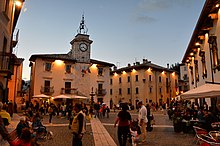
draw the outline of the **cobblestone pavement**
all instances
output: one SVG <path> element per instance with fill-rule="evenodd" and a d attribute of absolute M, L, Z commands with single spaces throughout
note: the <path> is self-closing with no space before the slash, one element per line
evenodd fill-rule
<path fill-rule="evenodd" d="M 156 121 L 156 125 L 154 127 L 153 131 L 147 133 L 147 142 L 143 144 L 138 144 L 138 146 L 146 146 L 144 145 L 151 146 L 195 146 L 197 145 L 193 143 L 194 134 L 190 133 L 192 134 L 175 133 L 172 126 L 172 121 L 169 120 L 167 115 L 163 115 L 163 113 L 161 112 L 153 112 L 154 117 Z M 42 146 L 71 146 L 72 139 L 72 135 L 70 130 L 68 128 L 68 120 L 64 118 L 61 118 L 53 117 L 51 126 L 48 122 L 48 116 L 44 116 L 44 120 L 43 121 L 44 125 L 46 125 L 48 130 L 52 131 L 54 134 L 54 138 L 51 140 L 41 141 Z M 111 112 L 109 118 L 104 118 L 100 119 L 100 120 L 111 136 L 118 146 L 117 133 L 117 128 L 113 127 L 114 122 L 117 115 L 117 112 Z M 90 123 L 87 123 L 87 131 L 84 136 L 83 139 L 83 146 L 94 146 L 94 141 L 93 137 Z M 130 111 L 131 114 L 133 119 L 138 117 L 137 116 L 137 112 L 135 111 Z M 132 145 L 128 143 L 127 146 L 128 146 Z"/>
<path fill-rule="evenodd" d="M 138 144 L 138 146 L 146 146 L 144 145 L 151 146 L 196 146 L 195 142 L 194 144 L 193 141 L 194 135 L 193 133 L 189 134 L 179 133 L 175 133 L 173 128 L 172 125 L 172 121 L 169 120 L 167 115 L 164 115 L 163 112 L 159 111 L 160 112 L 153 112 L 153 113 L 156 123 L 152 132 L 148 132 L 147 135 L 147 142 L 142 144 Z M 117 144 L 118 146 L 117 133 L 117 128 L 113 128 L 113 124 L 116 118 L 117 114 L 117 112 L 112 112 L 109 118 L 104 118 L 100 119 L 109 133 Z M 130 111 L 131 114 L 133 119 L 136 118 L 137 118 L 137 112 L 135 111 Z M 127 146 L 128 146 L 132 145 L 128 143 Z"/>
<path fill-rule="evenodd" d="M 39 141 L 42 146 L 72 146 L 72 136 L 71 132 L 68 127 L 68 123 L 69 121 L 65 118 L 61 118 L 53 117 L 52 122 L 54 124 L 49 124 L 48 121 L 48 116 L 44 116 L 43 124 L 46 125 L 47 129 L 47 130 L 52 131 L 54 135 L 52 140 L 40 141 Z M 84 134 L 83 139 L 83 146 L 94 146 L 94 141 L 91 128 L 90 123 L 87 123 L 86 130 L 88 131 Z"/>

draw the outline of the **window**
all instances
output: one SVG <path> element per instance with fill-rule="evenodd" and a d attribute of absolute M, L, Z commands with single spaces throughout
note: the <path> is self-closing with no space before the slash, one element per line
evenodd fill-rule
<path fill-rule="evenodd" d="M 149 81 L 152 81 L 152 77 L 153 76 L 149 75 Z"/>
<path fill-rule="evenodd" d="M 111 78 L 110 81 L 111 86 L 113 81 Z"/>
<path fill-rule="evenodd" d="M 139 89 L 140 88 L 136 87 L 136 94 L 139 94 Z"/>
<path fill-rule="evenodd" d="M 101 76 L 103 75 L 103 68 L 98 68 L 98 75 Z"/>
<path fill-rule="evenodd" d="M 3 53 L 6 53 L 7 47 L 7 39 L 8 38 L 4 37 L 3 46 Z"/>
<path fill-rule="evenodd" d="M 65 82 L 65 93 L 67 94 L 71 94 L 71 82 Z"/>
<path fill-rule="evenodd" d="M 128 76 L 127 79 L 128 82 L 130 82 L 130 76 Z"/>
<path fill-rule="evenodd" d="M 45 71 L 51 71 L 51 63 L 47 62 L 46 64 L 45 62 Z"/>
<path fill-rule="evenodd" d="M 185 81 L 189 80 L 188 79 L 188 75 L 186 74 L 184 74 L 183 79 Z"/>
<path fill-rule="evenodd" d="M 162 93 L 162 88 L 160 86 L 159 91 L 159 93 Z"/>
<path fill-rule="evenodd" d="M 123 94 L 122 93 L 122 89 L 120 87 L 119 89 L 119 95 Z"/>
<path fill-rule="evenodd" d="M 130 94 L 130 88 L 127 88 L 127 94 Z"/>
<path fill-rule="evenodd" d="M 136 81 L 138 81 L 138 75 L 135 76 Z"/>
<path fill-rule="evenodd" d="M 100 84 L 99 82 L 98 87 L 98 91 L 102 91 L 103 89 L 103 84 Z"/>
<path fill-rule="evenodd" d="M 110 89 L 110 95 L 112 95 L 112 89 Z"/>
<path fill-rule="evenodd" d="M 149 87 L 149 93 L 152 93 L 152 87 Z"/>
<path fill-rule="evenodd" d="M 49 80 L 45 80 L 44 83 L 44 91 L 45 93 L 49 93 L 50 91 L 50 81 Z"/>
<path fill-rule="evenodd" d="M 71 65 L 66 65 L 66 73 L 71 73 Z"/>
<path fill-rule="evenodd" d="M 119 83 L 121 83 L 121 77 L 119 77 Z"/>
<path fill-rule="evenodd" d="M 162 81 L 161 76 L 159 76 L 159 81 L 161 84 Z"/>
<path fill-rule="evenodd" d="M 187 67 L 185 65 L 184 67 L 184 71 L 187 71 Z"/>

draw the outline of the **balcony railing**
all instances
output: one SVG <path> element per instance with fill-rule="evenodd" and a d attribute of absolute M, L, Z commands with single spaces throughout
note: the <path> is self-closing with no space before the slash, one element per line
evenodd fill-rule
<path fill-rule="evenodd" d="M 13 62 L 12 59 L 10 63 L 10 54 L 8 53 L 4 53 L 0 52 L 0 74 L 4 74 L 4 76 L 8 76 L 9 74 L 13 74 Z"/>
<path fill-rule="evenodd" d="M 98 96 L 103 96 L 107 94 L 106 89 L 96 89 L 95 95 L 96 94 Z"/>
<path fill-rule="evenodd" d="M 54 92 L 54 87 L 45 87 L 41 86 L 41 91 L 40 89 L 41 94 L 50 95 L 52 95 Z"/>
<path fill-rule="evenodd" d="M 75 88 L 61 88 L 61 94 L 72 94 L 77 95 L 78 93 L 77 89 Z"/>

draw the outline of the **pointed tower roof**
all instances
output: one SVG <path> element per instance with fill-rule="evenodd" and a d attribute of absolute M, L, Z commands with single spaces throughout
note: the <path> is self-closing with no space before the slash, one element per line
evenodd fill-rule
<path fill-rule="evenodd" d="M 87 34 L 88 30 L 88 29 L 85 24 L 84 15 L 83 13 L 82 17 L 82 21 L 81 19 L 80 25 L 77 31 L 79 35 L 80 34 Z"/>

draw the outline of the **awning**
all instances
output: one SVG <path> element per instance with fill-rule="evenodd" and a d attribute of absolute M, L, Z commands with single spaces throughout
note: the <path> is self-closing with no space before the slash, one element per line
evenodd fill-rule
<path fill-rule="evenodd" d="M 203 98 L 209 98 L 216 97 L 220 96 L 220 84 L 206 84 L 202 85 L 194 89 L 188 91 L 180 95 L 181 99 L 188 99 Z"/>
<path fill-rule="evenodd" d="M 41 94 L 32 96 L 34 98 L 50 98 L 50 96 L 44 94 Z"/>

